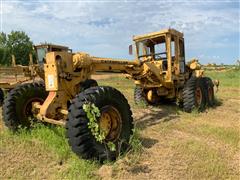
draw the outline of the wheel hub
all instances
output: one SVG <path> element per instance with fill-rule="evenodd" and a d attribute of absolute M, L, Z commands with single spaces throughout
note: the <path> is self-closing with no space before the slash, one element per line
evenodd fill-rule
<path fill-rule="evenodd" d="M 208 96 L 210 103 L 213 99 L 213 89 L 210 87 L 208 87 Z"/>
<path fill-rule="evenodd" d="M 196 103 L 198 106 L 201 105 L 202 101 L 202 96 L 203 98 L 201 88 L 199 87 L 197 87 L 195 91 L 195 95 Z"/>
<path fill-rule="evenodd" d="M 37 98 L 32 98 L 28 100 L 25 104 L 23 108 L 23 116 L 26 117 L 32 116 L 32 103 L 35 102 L 40 102 L 41 105 L 44 101 L 43 99 L 39 98 L 35 97 Z"/>
<path fill-rule="evenodd" d="M 120 135 L 121 130 L 122 126 L 122 120 L 121 116 L 119 112 L 115 107 L 111 106 L 104 106 L 101 110 L 101 115 L 99 121 L 100 131 L 102 131 L 104 132 L 106 136 L 106 140 L 109 141 L 113 141 L 117 140 Z"/>

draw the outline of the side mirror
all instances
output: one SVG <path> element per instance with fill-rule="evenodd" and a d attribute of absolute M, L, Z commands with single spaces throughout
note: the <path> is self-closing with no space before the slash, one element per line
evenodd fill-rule
<path fill-rule="evenodd" d="M 129 45 L 129 55 L 132 55 L 133 54 L 133 50 L 132 45 Z"/>

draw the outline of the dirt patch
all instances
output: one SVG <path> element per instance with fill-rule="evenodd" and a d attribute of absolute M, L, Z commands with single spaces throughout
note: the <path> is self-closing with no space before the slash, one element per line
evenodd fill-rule
<path fill-rule="evenodd" d="M 111 179 L 111 178 L 113 174 L 111 173 L 113 173 L 112 166 L 106 165 L 104 165 L 100 168 L 99 169 L 97 173 L 97 175 L 104 179 L 104 180 Z"/>

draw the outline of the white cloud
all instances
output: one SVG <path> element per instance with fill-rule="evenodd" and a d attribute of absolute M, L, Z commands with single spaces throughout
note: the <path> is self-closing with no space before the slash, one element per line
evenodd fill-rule
<path fill-rule="evenodd" d="M 170 27 L 175 28 L 185 33 L 186 41 L 186 50 L 192 52 L 198 52 L 198 54 L 206 53 L 207 49 L 214 48 L 236 48 L 236 44 L 230 43 L 224 40 L 235 33 L 239 33 L 239 8 L 227 7 L 229 3 L 222 4 L 217 2 L 208 2 L 208 7 L 204 3 L 178 2 L 169 1 L 165 2 L 149 1 L 122 2 L 116 1 L 103 2 L 95 1 L 72 1 L 68 2 L 64 1 L 45 1 L 19 2 L 21 1 L 7 2 L 3 1 L 3 30 L 8 32 L 12 30 L 23 30 L 27 32 L 36 43 L 45 41 L 70 45 L 74 50 L 87 51 L 99 56 L 126 57 L 127 48 L 131 41 L 132 35 L 150 32 Z"/>

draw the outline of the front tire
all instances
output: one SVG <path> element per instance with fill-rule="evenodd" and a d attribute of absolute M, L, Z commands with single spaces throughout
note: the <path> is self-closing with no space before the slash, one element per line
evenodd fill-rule
<path fill-rule="evenodd" d="M 92 87 L 77 95 L 73 101 L 69 108 L 68 119 L 66 126 L 67 130 L 67 136 L 69 140 L 69 144 L 74 152 L 79 156 L 85 159 L 96 158 L 102 162 L 105 160 L 115 160 L 119 154 L 123 152 L 127 149 L 129 140 L 132 133 L 133 123 L 132 113 L 129 105 L 125 97 L 117 90 L 111 87 L 99 86 L 97 87 Z M 101 130 L 102 125 L 103 123 L 103 128 L 107 128 L 108 132 L 105 139 L 103 143 L 98 142 L 92 134 L 88 126 L 89 120 L 86 113 L 83 109 L 83 104 L 90 103 L 95 105 L 100 110 L 101 116 L 96 120 Z M 109 147 L 106 144 L 109 142 L 115 143 L 116 151 L 110 151 Z M 106 119 L 103 118 L 106 116 L 111 117 Z M 104 123 L 104 120 L 106 120 L 107 123 Z"/>
<path fill-rule="evenodd" d="M 186 83 L 184 88 L 183 91 L 183 107 L 184 111 L 188 112 L 192 112 L 195 108 L 198 112 L 204 111 L 206 107 L 206 96 L 204 79 L 203 78 L 191 77 Z"/>
<path fill-rule="evenodd" d="M 32 102 L 38 102 L 43 103 L 46 98 L 48 94 L 45 90 L 45 85 L 41 82 L 36 82 L 32 83 L 28 83 L 22 84 L 11 90 L 4 101 L 3 108 L 3 120 L 5 125 L 10 129 L 14 131 L 16 130 L 20 127 L 24 127 L 29 128 L 31 125 L 30 117 L 31 119 L 33 116 L 31 111 L 32 107 Z"/>

